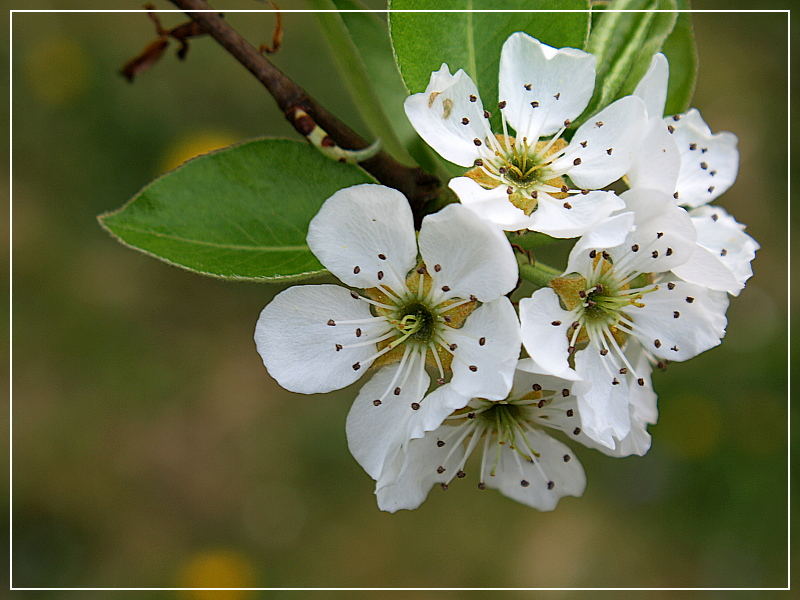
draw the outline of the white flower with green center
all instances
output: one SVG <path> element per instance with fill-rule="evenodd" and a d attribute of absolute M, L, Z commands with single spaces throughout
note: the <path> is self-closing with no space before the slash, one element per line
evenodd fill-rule
<path fill-rule="evenodd" d="M 519 323 L 510 301 L 504 296 L 517 284 L 518 272 L 515 257 L 503 233 L 457 204 L 424 218 L 417 243 L 411 211 L 402 193 L 382 186 L 366 184 L 340 190 L 327 200 L 310 224 L 307 241 L 312 252 L 333 275 L 359 292 L 335 285 L 307 285 L 291 287 L 277 295 L 261 312 L 254 338 L 268 372 L 286 389 L 305 394 L 326 392 L 348 386 L 372 368 L 376 373 L 362 390 L 376 415 L 386 415 L 399 435 L 421 436 L 474 395 L 503 399 L 510 387 L 520 347 Z M 430 395 L 428 369 L 434 373 L 439 387 Z M 390 449 L 392 440 L 375 440 Z M 377 460 L 373 472 L 379 473 L 383 462 Z"/>
<path fill-rule="evenodd" d="M 691 258 L 696 248 L 695 229 L 687 213 L 662 192 L 649 190 L 629 190 L 622 195 L 630 211 L 615 216 L 579 240 L 571 252 L 568 267 L 564 274 L 520 303 L 523 344 L 537 369 L 574 380 L 585 431 L 592 439 L 613 449 L 630 432 L 629 400 L 632 386 L 650 387 L 649 369 L 645 374 L 632 358 L 642 351 L 652 364 L 686 360 L 718 344 L 725 333 L 727 294 L 683 281 L 673 281 L 669 272 Z"/>
<path fill-rule="evenodd" d="M 508 230 L 530 229 L 563 238 L 579 236 L 623 205 L 612 192 L 596 191 L 615 181 L 628 171 L 646 122 L 644 104 L 639 97 L 629 96 L 616 101 L 588 119 L 574 134 L 569 144 L 561 137 L 571 122 L 584 111 L 593 93 L 595 78 L 595 57 L 574 48 L 554 49 L 523 33 L 514 33 L 503 44 L 500 63 L 499 88 L 502 131 L 493 134 L 490 123 L 490 114 L 484 107 L 474 83 L 462 69 L 452 76 L 446 64 L 432 74 L 425 92 L 410 96 L 405 103 L 406 114 L 420 136 L 444 158 L 460 166 L 473 167 L 465 176 L 453 179 L 449 184 L 463 204 L 482 217 Z M 514 131 L 514 136 L 509 135 L 509 125 Z"/>
<path fill-rule="evenodd" d="M 509 396 L 499 402 L 475 397 L 463 408 L 450 414 L 440 426 L 420 439 L 409 440 L 395 451 L 375 486 L 379 508 L 392 512 L 402 509 L 415 509 L 424 501 L 432 487 L 437 484 L 446 489 L 454 482 L 471 480 L 480 490 L 492 488 L 515 500 L 540 510 L 553 510 L 561 497 L 582 495 L 586 482 L 582 466 L 568 446 L 551 435 L 559 431 L 570 438 L 615 456 L 646 453 L 650 439 L 646 429 L 648 419 L 655 419 L 655 395 L 641 394 L 630 403 L 638 418 L 634 429 L 625 441 L 624 449 L 613 451 L 596 444 L 583 433 L 578 405 L 572 391 L 573 383 L 556 377 L 517 369 Z M 378 434 L 391 434 L 384 423 L 376 420 L 367 402 L 356 401 L 351 412 L 359 414 L 358 421 Z"/>
<path fill-rule="evenodd" d="M 684 114 L 663 117 L 667 93 L 669 66 L 666 57 L 660 53 L 655 55 L 647 72 L 633 93 L 642 98 L 647 108 L 648 126 L 640 148 L 627 176 L 632 186 L 658 189 L 672 195 L 677 204 L 686 206 L 696 228 L 698 248 L 693 260 L 676 267 L 673 272 L 684 280 L 735 295 L 739 293 L 752 273 L 750 265 L 760 244 L 744 232 L 744 227 L 722 209 L 708 204 L 730 188 L 737 176 L 739 159 L 736 136 L 730 132 L 712 133 L 696 108 Z"/>

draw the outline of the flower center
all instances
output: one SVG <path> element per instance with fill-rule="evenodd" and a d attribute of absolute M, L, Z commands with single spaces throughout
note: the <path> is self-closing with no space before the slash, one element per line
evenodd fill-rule
<path fill-rule="evenodd" d="M 544 472 L 539 464 L 541 457 L 541 449 L 534 448 L 530 442 L 527 434 L 533 430 L 542 429 L 542 425 L 548 423 L 553 411 L 564 410 L 566 417 L 574 417 L 574 410 L 551 406 L 552 401 L 559 396 L 565 398 L 570 395 L 570 389 L 547 390 L 535 383 L 529 392 L 520 397 L 497 402 L 479 398 L 473 399 L 467 407 L 456 411 L 446 419 L 442 435 L 436 445 L 444 450 L 441 462 L 436 469 L 437 474 L 445 476 L 441 484 L 445 490 L 453 477 L 462 478 L 466 476 L 464 469 L 468 458 L 480 445 L 481 460 L 478 489 L 485 489 L 487 478 L 496 477 L 498 468 L 509 470 L 517 469 L 520 475 L 519 486 L 540 485 L 549 490 L 556 485 Z M 536 467 L 538 481 L 530 481 L 523 467 L 527 463 Z M 506 465 L 502 457 L 504 450 L 510 451 L 513 458 L 506 456 Z M 566 453 L 561 459 L 565 462 L 571 461 L 572 456 Z M 454 464 L 452 459 L 455 459 L 455 469 L 444 466 Z M 577 428 L 573 432 L 576 436 L 581 430 Z"/>
<path fill-rule="evenodd" d="M 465 174 L 486 189 L 493 189 L 499 186 L 505 186 L 510 202 L 529 215 L 538 207 L 538 192 L 545 192 L 558 199 L 568 197 L 569 188 L 561 177 L 551 171 L 550 164 L 567 145 L 565 141 L 555 137 L 548 141 L 535 142 L 532 146 L 526 138 L 518 139 L 509 136 L 495 135 L 493 147 L 484 152 L 484 157 L 475 161 L 475 167 Z"/>
<path fill-rule="evenodd" d="M 418 301 L 413 301 L 399 309 L 397 313 L 405 315 L 395 322 L 396 327 L 407 340 L 427 345 L 433 338 L 436 331 L 436 327 L 439 317 L 426 305 Z"/>

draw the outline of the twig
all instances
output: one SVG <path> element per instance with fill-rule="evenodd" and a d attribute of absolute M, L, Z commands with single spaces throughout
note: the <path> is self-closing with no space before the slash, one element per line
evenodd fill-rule
<path fill-rule="evenodd" d="M 211 10 L 206 0 L 169 0 L 182 10 L 241 64 L 251 72 L 273 97 L 287 119 L 299 132 L 303 133 L 295 119 L 297 109 L 304 111 L 331 136 L 336 144 L 342 148 L 358 150 L 368 147 L 368 143 L 350 128 L 316 101 L 301 87 L 284 74 L 215 12 L 190 12 L 200 10 Z M 417 222 L 421 220 L 426 204 L 436 196 L 440 183 L 438 178 L 419 169 L 401 164 L 385 152 L 380 152 L 359 164 L 381 183 L 399 190 L 407 197 Z"/>

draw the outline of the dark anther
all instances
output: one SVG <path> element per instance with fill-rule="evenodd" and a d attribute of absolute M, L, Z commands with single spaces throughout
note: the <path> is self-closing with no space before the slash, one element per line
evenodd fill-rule
<path fill-rule="evenodd" d="M 575 435 L 579 435 L 581 431 L 582 430 L 578 427 L 577 427 L 573 430 L 573 434 Z"/>
<path fill-rule="evenodd" d="M 437 447 L 443 447 L 445 444 L 446 443 L 442 440 L 437 440 L 436 445 L 437 443 Z"/>
<path fill-rule="evenodd" d="M 658 257 L 659 255 L 659 254 L 658 250 L 653 250 L 653 251 L 651 255 L 654 259 Z"/>
<path fill-rule="evenodd" d="M 535 391 L 540 391 L 542 390 L 542 386 L 540 384 L 536 383 L 532 385 L 532 389 Z"/>
<path fill-rule="evenodd" d="M 377 276 L 378 280 L 382 280 L 384 276 L 384 275 L 383 271 L 378 271 Z"/>
<path fill-rule="evenodd" d="M 595 124 L 598 128 L 603 126 L 605 124 L 601 121 L 597 121 Z"/>
<path fill-rule="evenodd" d="M 361 270 L 359 266 L 355 266 L 353 270 L 353 273 L 356 274 L 360 273 L 360 269 Z"/>
<path fill-rule="evenodd" d="M 455 475 L 459 478 L 463 478 L 467 475 L 466 474 L 464 471 L 460 470 Z"/>
<path fill-rule="evenodd" d="M 675 287 L 675 283 L 673 282 L 669 282 L 667 283 L 667 287 L 669 290 L 673 290 Z"/>
<path fill-rule="evenodd" d="M 668 125 L 668 127 L 667 128 L 670 134 L 674 133 L 675 129 L 672 125 Z"/>
<path fill-rule="evenodd" d="M 659 339 L 655 339 L 654 341 L 654 345 L 656 348 L 660 348 L 661 346 L 662 345 L 660 340 Z"/>
<path fill-rule="evenodd" d="M 547 486 L 547 488 L 548 490 L 553 489 L 554 485 L 555 485 L 553 481 L 548 481 Z"/>
<path fill-rule="evenodd" d="M 537 101 L 531 101 L 530 104 L 532 108 L 536 108 L 539 106 L 539 102 Z"/>
<path fill-rule="evenodd" d="M 483 482 L 479 482 L 477 485 L 478 489 L 481 490 L 485 490 L 486 488 L 486 484 Z"/>
<path fill-rule="evenodd" d="M 412 402 L 411 405 L 412 410 L 419 410 L 420 406 L 420 404 L 416 402 Z"/>
<path fill-rule="evenodd" d="M 504 109 L 506 106 L 506 101 L 500 101 L 498 104 L 498 108 L 500 109 Z"/>
<path fill-rule="evenodd" d="M 565 462 L 569 462 L 571 458 L 570 455 L 566 454 L 563 457 L 563 461 Z"/>
<path fill-rule="evenodd" d="M 568 409 L 566 412 L 566 416 L 569 417 L 575 416 L 574 415 L 574 410 L 572 409 Z"/>
<path fill-rule="evenodd" d="M 473 141 L 474 145 L 477 146 L 481 146 L 482 144 L 481 140 L 477 138 L 476 137 Z"/>
<path fill-rule="evenodd" d="M 564 202 L 563 205 L 564 208 L 569 210 L 570 208 L 571 210 L 572 206 L 569 202 Z"/>
<path fill-rule="evenodd" d="M 355 331 L 355 333 L 356 337 L 360 337 L 362 335 L 362 331 L 361 328 L 357 328 Z"/>
<path fill-rule="evenodd" d="M 359 370 L 361 365 L 359 364 L 361 363 L 357 362 L 352 365 L 353 370 Z"/>
<path fill-rule="evenodd" d="M 471 102 L 475 102 L 477 101 L 477 97 L 474 95 L 469 95 L 469 101 Z"/>
<path fill-rule="evenodd" d="M 555 326 L 559 326 L 561 325 L 561 321 L 556 320 L 551 322 L 551 325 Z"/>
<path fill-rule="evenodd" d="M 562 397 L 568 397 L 570 394 L 570 390 L 566 388 L 563 388 L 561 392 Z"/>
<path fill-rule="evenodd" d="M 640 386 L 644 386 L 645 383 L 643 378 L 639 378 L 638 380 L 637 378 L 637 384 Z"/>
<path fill-rule="evenodd" d="M 446 285 L 445 286 L 441 286 L 443 287 L 441 288 L 443 292 L 447 292 L 450 291 L 450 287 Z"/>
<path fill-rule="evenodd" d="M 442 267 L 441 266 L 440 264 L 435 264 L 434 267 L 434 271 L 436 272 L 440 272 Z"/>
<path fill-rule="evenodd" d="M 484 346 L 486 342 L 486 338 L 485 337 L 481 337 L 479 340 L 479 344 L 480 346 Z"/>
<path fill-rule="evenodd" d="M 631 246 L 631 250 L 634 252 L 638 252 L 639 248 L 639 245 L 637 244 L 635 244 Z"/>
<path fill-rule="evenodd" d="M 337 343 L 336 345 L 335 343 L 335 348 L 337 352 L 342 350 L 343 348 L 343 346 L 342 345 Z"/>
<path fill-rule="evenodd" d="M 692 297 L 686 297 L 686 299 L 685 299 L 687 303 L 692 303 L 694 302 L 694 298 Z"/>
<path fill-rule="evenodd" d="M 668 247 L 665 252 L 666 256 L 671 256 L 673 253 L 673 249 L 670 247 Z"/>
<path fill-rule="evenodd" d="M 605 349 L 601 349 L 599 352 L 601 356 L 605 356 L 608 354 L 608 350 L 604 348 Z"/>
<path fill-rule="evenodd" d="M 529 482 L 526 480 L 522 480 L 521 479 L 520 484 L 523 487 L 527 487 L 529 486 Z"/>
<path fill-rule="evenodd" d="M 401 391 L 401 389 L 400 387 L 396 387 L 393 391 L 394 395 L 400 395 Z"/>
<path fill-rule="evenodd" d="M 461 122 L 463 125 L 467 125 L 469 124 L 469 120 L 467 117 L 463 117 L 461 121 Z"/>
<path fill-rule="evenodd" d="M 456 343 L 450 343 L 448 347 L 450 351 L 455 351 L 457 348 L 458 347 Z"/>
<path fill-rule="evenodd" d="M 473 372 L 477 372 L 478 368 L 476 365 L 469 365 L 469 370 Z"/>
<path fill-rule="evenodd" d="M 381 253 L 382 254 L 378 254 L 378 258 L 381 260 L 386 260 L 386 258 L 385 254 Z"/>
<path fill-rule="evenodd" d="M 623 367 L 619 369 L 619 374 L 620 374 L 624 375 L 628 373 L 628 369 L 625 367 Z"/>
<path fill-rule="evenodd" d="M 375 399 L 377 400 L 373 400 L 373 405 L 376 406 L 380 406 L 382 403 L 380 399 Z"/>
<path fill-rule="evenodd" d="M 573 165 L 577 166 L 581 164 L 581 162 L 582 162 L 580 157 L 578 157 L 573 160 Z"/>
<path fill-rule="evenodd" d="M 445 472 L 445 469 L 442 465 L 438 466 L 436 470 L 438 474 L 441 474 Z"/>
<path fill-rule="evenodd" d="M 334 320 L 333 319 L 329 319 L 327 322 L 327 325 L 330 326 L 335 326 L 336 324 Z"/>

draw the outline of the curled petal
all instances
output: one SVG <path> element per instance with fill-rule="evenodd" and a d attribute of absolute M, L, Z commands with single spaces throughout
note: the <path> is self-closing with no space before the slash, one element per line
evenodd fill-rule
<path fill-rule="evenodd" d="M 633 95 L 640 97 L 645 104 L 649 118 L 660 118 L 663 116 L 667 95 L 669 72 L 669 66 L 668 61 L 664 54 L 658 53 L 653 56 L 648 70 L 639 82 L 634 90 Z"/>
<path fill-rule="evenodd" d="M 469 76 L 462 69 L 451 75 L 447 65 L 443 64 L 440 69 L 432 74 L 425 92 L 412 95 L 406 99 L 404 106 L 407 117 L 419 135 L 446 160 L 462 166 L 472 166 L 475 159 L 481 155 L 480 147 L 485 144 L 484 138 L 491 133 L 476 86 Z M 479 140 L 482 144 L 476 145 L 475 140 Z"/>

